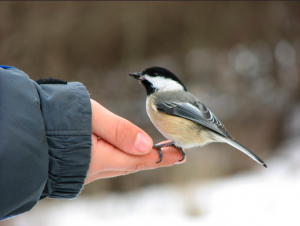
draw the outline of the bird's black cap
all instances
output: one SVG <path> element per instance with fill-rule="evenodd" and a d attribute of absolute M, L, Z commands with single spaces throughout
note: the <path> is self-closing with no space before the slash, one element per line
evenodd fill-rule
<path fill-rule="evenodd" d="M 162 67 L 160 67 L 154 66 L 156 67 L 152 67 L 145 69 L 142 73 L 142 75 L 144 75 L 146 74 L 153 77 L 163 77 L 167 79 L 171 79 L 177 82 L 182 85 L 185 91 L 187 91 L 186 87 L 184 85 L 177 77 L 177 76 L 170 71 Z"/>

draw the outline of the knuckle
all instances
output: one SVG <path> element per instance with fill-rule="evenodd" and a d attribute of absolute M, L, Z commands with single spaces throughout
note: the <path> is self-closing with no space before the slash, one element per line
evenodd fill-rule
<path fill-rule="evenodd" d="M 125 140 L 128 135 L 129 129 L 128 130 L 129 124 L 129 123 L 126 119 L 120 118 L 117 124 L 115 134 L 115 138 L 116 142 L 121 143 Z"/>
<path fill-rule="evenodd" d="M 147 162 L 142 161 L 133 166 L 133 168 L 129 171 L 134 171 L 134 172 L 146 169 L 147 164 L 145 163 Z"/>

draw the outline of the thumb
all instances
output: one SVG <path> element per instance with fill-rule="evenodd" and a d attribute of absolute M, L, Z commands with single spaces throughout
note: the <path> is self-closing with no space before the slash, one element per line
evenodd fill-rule
<path fill-rule="evenodd" d="M 125 119 L 116 115 L 105 108 L 95 101 L 91 99 L 92 111 L 92 127 L 93 133 L 119 149 L 129 154 L 140 155 L 148 153 L 151 149 L 153 145 L 153 142 L 150 136 L 141 129 L 132 123 Z"/>

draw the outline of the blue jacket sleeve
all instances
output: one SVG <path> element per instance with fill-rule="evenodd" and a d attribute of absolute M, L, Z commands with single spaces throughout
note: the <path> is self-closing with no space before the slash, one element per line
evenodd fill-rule
<path fill-rule="evenodd" d="M 14 68 L 0 66 L 0 219 L 4 219 L 30 210 L 38 201 L 46 197 L 73 199 L 81 192 L 90 162 L 91 148 L 91 105 L 89 95 L 86 89 L 81 83 L 75 82 L 64 84 L 38 84 L 30 79 L 24 72 Z"/>

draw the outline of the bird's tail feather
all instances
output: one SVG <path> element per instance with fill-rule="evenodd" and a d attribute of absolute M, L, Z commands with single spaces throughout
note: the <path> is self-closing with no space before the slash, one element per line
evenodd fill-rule
<path fill-rule="evenodd" d="M 218 136 L 219 139 L 221 139 L 221 141 L 226 143 L 234 147 L 247 155 L 255 161 L 259 163 L 261 165 L 267 168 L 267 166 L 264 162 L 264 161 L 260 159 L 257 155 L 252 152 L 236 141 L 232 139 L 221 136 Z"/>

